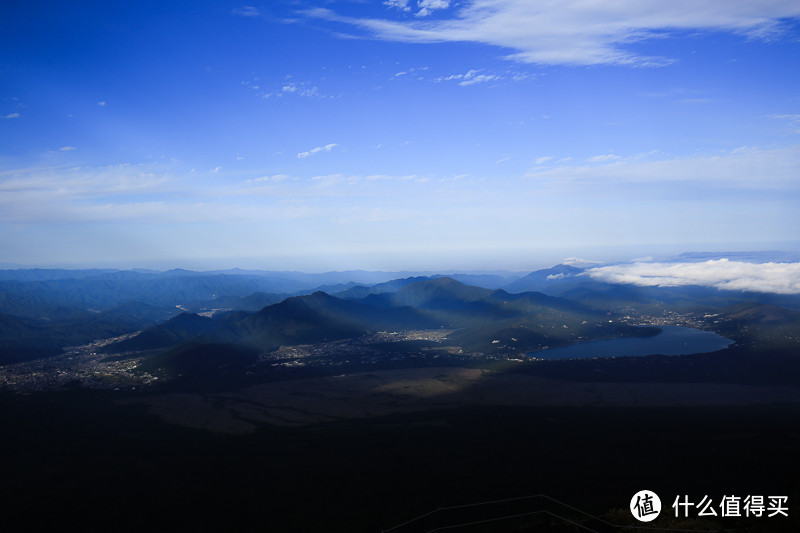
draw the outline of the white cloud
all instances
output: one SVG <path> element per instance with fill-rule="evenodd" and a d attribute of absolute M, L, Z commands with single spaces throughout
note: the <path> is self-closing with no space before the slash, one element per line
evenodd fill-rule
<path fill-rule="evenodd" d="M 575 257 L 569 257 L 562 260 L 561 263 L 565 265 L 574 266 L 587 266 L 593 264 L 598 264 L 602 263 L 599 261 L 592 260 Z"/>
<path fill-rule="evenodd" d="M 472 209 L 477 203 L 474 182 L 441 184 L 424 176 L 402 175 L 339 175 L 299 177 L 279 174 L 257 175 L 251 180 L 244 179 L 237 184 L 219 182 L 212 174 L 177 170 L 180 165 L 147 164 L 100 167 L 78 167 L 56 166 L 0 171 L 0 224 L 20 224 L 41 229 L 42 234 L 51 234 L 49 227 L 61 230 L 71 224 L 91 224 L 108 232 L 108 242 L 120 242 L 119 228 L 132 228 L 131 222 L 145 223 L 150 233 L 147 239 L 171 250 L 178 248 L 176 234 L 205 242 L 197 223 L 217 222 L 230 225 L 223 243 L 227 246 L 241 237 L 243 231 L 274 245 L 274 239 L 284 239 L 291 244 L 303 239 L 303 235 L 316 235 L 319 241 L 306 250 L 316 255 L 323 244 L 339 253 L 351 241 L 355 251 L 369 241 L 380 247 L 391 239 L 391 249 L 403 242 L 420 242 L 419 235 L 430 229 L 453 226 L 448 233 L 456 237 L 464 232 L 464 224 L 455 221 L 469 211 L 467 223 L 483 228 L 484 208 Z M 389 237 L 370 233 L 363 225 L 364 221 L 383 225 Z M 81 239 L 58 241 L 60 247 L 81 249 Z M 355 233 L 336 232 L 333 227 L 337 223 L 349 223 Z M 13 236 L 7 233 L 0 240 L 6 248 Z M 137 232 L 133 242 L 139 242 L 143 234 Z M 369 208 L 364 208 L 364 198 L 369 198 Z M 297 226 L 285 222 L 290 219 L 298 222 Z"/>
<path fill-rule="evenodd" d="M 437 78 L 435 81 L 439 82 L 444 81 L 458 81 L 460 86 L 467 86 L 490 81 L 500 79 L 500 77 L 495 75 L 479 74 L 480 71 L 476 70 L 469 70 L 468 73 L 451 75 L 447 77 Z"/>
<path fill-rule="evenodd" d="M 757 38 L 773 36 L 780 31 L 782 21 L 800 16 L 800 3 L 781 0 L 622 0 L 610 1 L 560 0 L 556 2 L 536 2 L 529 0 L 474 0 L 462 2 L 449 17 L 436 20 L 394 20 L 344 17 L 322 7 L 303 12 L 308 16 L 348 23 L 366 29 L 378 39 L 422 43 L 451 42 L 477 42 L 511 50 L 510 58 L 528 63 L 549 64 L 614 64 L 648 66 L 670 64 L 672 59 L 637 55 L 628 45 L 639 41 L 670 36 L 670 32 L 701 31 L 725 31 Z M 450 3 L 443 0 L 419 0 L 420 16 L 429 14 L 431 10 Z M 390 2 L 404 7 L 408 3 Z"/>
<path fill-rule="evenodd" d="M 317 99 L 326 98 L 326 96 L 322 94 L 317 86 L 310 86 L 304 83 L 299 83 L 291 82 L 283 85 L 278 89 L 268 92 L 263 93 L 259 96 L 263 98 L 269 98 L 274 97 L 281 98 L 285 96 L 297 96 L 312 99 Z M 251 88 L 255 90 L 259 90 L 259 86 L 246 84 Z"/>
<path fill-rule="evenodd" d="M 426 66 L 424 67 L 420 67 L 410 68 L 406 70 L 395 73 L 392 77 L 394 79 L 400 78 L 402 76 L 410 76 L 421 71 L 426 71 L 430 68 Z M 418 74 L 415 79 L 419 80 L 423 79 L 421 75 Z"/>
<path fill-rule="evenodd" d="M 68 221 L 86 218 L 82 211 L 98 203 L 108 203 L 113 200 L 149 194 L 166 194 L 170 192 L 168 176 L 151 166 L 114 165 L 106 167 L 90 168 L 77 167 L 71 168 L 47 167 L 11 170 L 0 173 L 0 222 L 53 221 Z M 183 191 L 182 196 L 190 196 L 189 191 Z"/>
<path fill-rule="evenodd" d="M 287 179 L 291 179 L 291 176 L 286 174 L 276 174 L 271 176 L 264 176 L 257 178 L 247 180 L 247 183 L 265 183 L 269 182 L 276 183 L 287 180 Z"/>
<path fill-rule="evenodd" d="M 72 146 L 64 146 L 60 148 L 59 151 L 65 152 L 69 151 L 73 151 L 77 150 L 77 148 Z"/>
<path fill-rule="evenodd" d="M 426 183 L 430 178 L 413 175 L 392 175 L 384 174 L 362 175 L 331 174 L 329 175 L 320 175 L 311 177 L 309 181 L 320 187 L 327 187 L 340 185 L 344 184 L 349 185 L 359 185 L 363 186 L 371 184 L 377 186 L 388 183 L 392 184 L 413 182 L 416 183 Z"/>
<path fill-rule="evenodd" d="M 398 9 L 404 11 L 410 11 L 411 8 L 408 5 L 408 0 L 386 0 L 382 3 L 388 7 Z"/>
<path fill-rule="evenodd" d="M 167 179 L 167 175 L 149 166 L 124 165 L 91 168 L 77 167 L 70 168 L 54 167 L 41 167 L 12 170 L 0 172 L 0 191 L 5 194 L 22 193 L 32 193 L 49 191 L 73 197 L 79 197 L 96 195 L 103 196 L 136 192 L 162 185 Z"/>
<path fill-rule="evenodd" d="M 535 162 L 536 165 L 540 165 L 552 159 L 552 157 L 550 156 L 544 156 L 536 159 Z"/>
<path fill-rule="evenodd" d="M 511 72 L 511 79 L 516 82 L 530 80 L 538 78 L 535 74 L 529 73 L 515 72 Z"/>
<path fill-rule="evenodd" d="M 344 183 L 351 184 L 355 184 L 364 180 L 361 176 L 346 176 L 342 174 L 333 174 L 329 175 L 321 175 L 312 177 L 310 181 L 311 181 L 321 186 L 332 186 Z"/>
<path fill-rule="evenodd" d="M 592 163 L 603 162 L 615 161 L 621 159 L 621 157 L 613 154 L 606 154 L 602 155 L 599 155 L 588 158 L 587 161 Z"/>
<path fill-rule="evenodd" d="M 10 113 L 3 117 L 0 117 L 0 118 L 9 119 L 13 119 L 20 118 L 20 114 L 18 113 Z"/>
<path fill-rule="evenodd" d="M 588 276 L 612 283 L 621 283 L 648 286 L 672 287 L 692 285 L 708 286 L 727 290 L 760 292 L 786 294 L 800 294 L 800 263 L 750 263 L 722 259 L 696 263 L 637 263 L 593 268 L 587 271 Z"/>
<path fill-rule="evenodd" d="M 299 153 L 297 154 L 297 158 L 306 158 L 321 152 L 330 152 L 334 147 L 338 146 L 335 142 L 327 145 L 323 146 L 316 147 L 308 151 Z"/>
<path fill-rule="evenodd" d="M 177 176 L 156 165 L 114 165 L 106 167 L 48 167 L 0 171 L 0 223 L 62 224 L 66 223 L 132 221 L 170 224 L 175 223 L 277 220 L 312 216 L 327 208 L 323 201 L 314 201 L 320 195 L 294 178 L 278 174 L 248 181 L 248 185 L 238 189 L 193 175 Z M 274 194 L 269 194 L 268 187 L 273 188 Z"/>
<path fill-rule="evenodd" d="M 472 85 L 499 79 L 499 77 L 494 75 L 474 75 L 470 77 L 467 77 L 458 84 L 464 86 Z"/>
<path fill-rule="evenodd" d="M 300 81 L 288 81 L 294 76 L 286 75 L 283 82 L 272 84 L 262 80 L 258 77 L 248 80 L 241 81 L 241 85 L 254 92 L 255 95 L 263 99 L 276 98 L 284 98 L 299 97 L 311 99 L 322 99 L 335 98 L 331 95 L 323 94 L 318 86 L 308 82 Z"/>
<path fill-rule="evenodd" d="M 788 122 L 789 126 L 792 130 L 792 132 L 800 134 L 800 114 L 776 114 L 768 116 L 769 118 L 778 120 L 782 120 Z"/>
<path fill-rule="evenodd" d="M 434 11 L 443 9 L 447 9 L 449 6 L 450 0 L 418 0 L 417 4 L 420 9 L 420 11 L 415 15 L 419 17 L 424 17 L 430 15 Z"/>
<path fill-rule="evenodd" d="M 673 184 L 682 182 L 688 184 L 702 184 L 730 189 L 750 189 L 764 192 L 780 190 L 800 190 L 800 182 L 797 178 L 797 170 L 800 166 L 800 145 L 776 149 L 765 149 L 745 147 L 710 156 L 663 159 L 653 159 L 657 154 L 649 153 L 623 157 L 617 155 L 613 165 L 598 165 L 590 163 L 604 160 L 605 156 L 597 156 L 588 160 L 589 164 L 582 165 L 535 168 L 528 172 L 527 177 L 543 182 L 557 183 L 563 185 L 571 184 L 576 186 L 645 183 L 656 183 Z M 681 189 L 674 186 L 674 192 L 679 193 Z"/>
<path fill-rule="evenodd" d="M 239 8 L 233 9 L 232 12 L 233 14 L 245 17 L 249 17 L 254 18 L 263 16 L 260 10 L 253 6 L 246 5 Z"/>
<path fill-rule="evenodd" d="M 101 101 L 96 104 L 101 107 L 104 107 L 108 104 L 104 101 Z"/>

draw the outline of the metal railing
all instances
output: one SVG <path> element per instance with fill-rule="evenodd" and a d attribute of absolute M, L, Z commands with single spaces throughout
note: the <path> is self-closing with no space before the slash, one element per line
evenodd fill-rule
<path fill-rule="evenodd" d="M 656 527 L 645 525 L 625 525 L 615 524 L 544 494 L 526 496 L 438 508 L 387 529 L 382 529 L 380 533 L 401 533 L 420 532 L 429 533 L 462 529 L 468 529 L 472 526 L 477 526 L 494 524 L 499 526 L 500 522 L 517 520 L 532 519 L 537 515 L 548 518 L 580 530 L 596 533 L 613 533 L 630 530 L 660 532 L 705 533 L 714 533 L 733 530 L 685 529 Z"/>

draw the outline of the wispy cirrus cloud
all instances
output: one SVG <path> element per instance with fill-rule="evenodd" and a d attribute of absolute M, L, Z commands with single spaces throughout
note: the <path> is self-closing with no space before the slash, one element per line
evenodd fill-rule
<path fill-rule="evenodd" d="M 329 152 L 338 145 L 335 143 L 331 143 L 326 145 L 313 148 L 309 151 L 301 152 L 297 154 L 297 158 L 304 159 L 322 152 Z"/>
<path fill-rule="evenodd" d="M 800 165 L 800 146 L 791 146 L 786 148 L 766 149 L 754 147 L 742 147 L 715 155 L 667 158 L 657 153 L 637 154 L 625 157 L 613 154 L 594 156 L 587 159 L 583 165 L 535 166 L 526 176 L 541 182 L 557 183 L 563 185 L 589 186 L 593 184 L 599 186 L 633 184 L 702 184 L 729 189 L 750 189 L 764 192 L 777 191 L 796 191 L 800 189 L 800 183 L 797 179 L 797 169 Z M 536 161 L 537 165 L 549 161 L 543 157 Z"/>
<path fill-rule="evenodd" d="M 643 262 L 592 268 L 587 271 L 588 276 L 607 282 L 648 286 L 673 287 L 695 285 L 712 287 L 727 290 L 787 294 L 800 294 L 800 263 L 753 263 L 728 260 L 724 258 L 697 263 L 647 263 Z"/>
<path fill-rule="evenodd" d="M 273 175 L 268 175 L 255 178 L 247 180 L 247 183 L 268 183 L 266 182 L 275 183 L 279 183 L 291 179 L 298 179 L 286 174 L 277 174 Z"/>
<path fill-rule="evenodd" d="M 392 79 L 397 79 L 405 76 L 408 77 L 415 77 L 418 79 L 423 79 L 419 74 L 420 72 L 429 70 L 429 67 L 425 66 L 424 67 L 408 68 L 407 70 L 396 72 L 392 77 Z"/>
<path fill-rule="evenodd" d="M 332 96 L 323 94 L 319 87 L 311 83 L 290 81 L 286 81 L 278 85 L 269 83 L 269 87 L 266 87 L 256 78 L 248 81 L 243 81 L 242 85 L 254 91 L 256 95 L 264 99 L 298 97 L 310 99 L 316 99 L 335 98 Z"/>
<path fill-rule="evenodd" d="M 149 166 L 142 166 L 122 164 L 103 167 L 86 168 L 82 167 L 34 167 L 0 172 L 0 192 L 7 194 L 23 192 L 52 192 L 71 197 L 100 196 L 123 194 L 153 189 L 163 192 L 162 186 L 168 179 L 167 173 L 157 171 Z"/>
<path fill-rule="evenodd" d="M 620 156 L 613 154 L 603 154 L 588 158 L 587 161 L 591 163 L 600 163 L 614 161 L 622 159 Z"/>
<path fill-rule="evenodd" d="M 775 120 L 780 120 L 785 122 L 789 124 L 789 128 L 791 128 L 792 132 L 800 134 L 800 114 L 773 114 L 768 117 Z"/>
<path fill-rule="evenodd" d="M 416 7 L 420 9 L 414 15 L 418 17 L 425 17 L 438 10 L 448 9 L 451 0 L 417 0 Z M 398 10 L 404 12 L 408 12 L 412 11 L 412 7 L 409 4 L 409 0 L 384 0 L 383 4 L 389 8 Z"/>
<path fill-rule="evenodd" d="M 83 219 L 89 215 L 87 210 L 99 205 L 137 203 L 145 196 L 158 197 L 169 196 L 172 188 L 168 174 L 148 166 L 124 165 L 88 168 L 78 167 L 36 167 L 5 171 L 0 174 L 0 222 L 18 222 L 69 221 Z M 186 195 L 190 195 L 190 191 L 185 191 Z"/>
<path fill-rule="evenodd" d="M 417 4 L 420 9 L 416 14 L 417 17 L 425 17 L 429 15 L 435 11 L 439 10 L 448 9 L 451 0 L 418 0 Z"/>
<path fill-rule="evenodd" d="M 201 222 L 205 220 L 259 220 L 279 218 L 275 213 L 292 213 L 293 217 L 351 209 L 358 204 L 357 197 L 371 196 L 378 207 L 395 206 L 401 199 L 400 192 L 408 194 L 406 205 L 418 206 L 420 200 L 413 186 L 424 185 L 429 192 L 436 187 L 424 176 L 387 174 L 353 175 L 337 174 L 303 177 L 287 174 L 262 175 L 242 181 L 239 185 L 221 184 L 213 170 L 205 176 L 152 164 L 134 165 L 123 164 L 103 167 L 83 167 L 49 166 L 0 171 L 0 223 L 69 223 L 92 221 Z"/>
<path fill-rule="evenodd" d="M 310 98 L 316 98 L 321 97 L 318 87 L 314 86 L 309 87 L 301 84 L 293 83 L 287 83 L 282 86 L 279 93 L 275 93 L 275 95 L 295 95 Z"/>
<path fill-rule="evenodd" d="M 20 114 L 18 113 L 10 113 L 6 115 L 1 117 L 0 118 L 5 119 L 13 119 L 20 118 Z"/>
<path fill-rule="evenodd" d="M 458 74 L 437 78 L 435 81 L 439 82 L 444 81 L 456 81 L 461 86 L 467 86 L 501 79 L 500 76 L 489 74 L 481 74 L 479 70 L 472 69 L 463 74 Z"/>
<path fill-rule="evenodd" d="M 298 184 L 299 178 L 281 174 L 247 180 L 242 188 L 221 186 L 218 180 L 205 180 L 193 173 L 175 172 L 153 165 L 130 165 L 125 164 L 103 167 L 40 167 L 0 172 L 0 224 L 52 224 L 133 222 L 162 224 L 276 220 L 317 216 L 327 208 L 307 182 Z M 279 188 L 269 190 L 264 187 Z"/>
<path fill-rule="evenodd" d="M 408 6 L 409 0 L 384 0 L 383 4 L 387 7 L 397 9 L 403 11 L 410 11 L 412 7 Z"/>
<path fill-rule="evenodd" d="M 258 18 L 264 16 L 258 7 L 247 5 L 245 5 L 238 8 L 233 9 L 232 12 L 235 15 L 252 18 Z"/>
<path fill-rule="evenodd" d="M 693 31 L 725 31 L 757 38 L 771 36 L 779 31 L 783 20 L 800 16 L 800 3 L 772 0 L 621 0 L 613 2 L 587 2 L 583 0 L 564 0 L 544 3 L 527 0 L 474 0 L 460 3 L 448 16 L 430 20 L 423 18 L 433 11 L 449 7 L 448 0 L 420 0 L 417 20 L 394 20 L 374 18 L 346 17 L 324 7 L 304 11 L 305 15 L 344 23 L 364 29 L 377 39 L 415 43 L 472 42 L 496 46 L 509 51 L 508 57 L 519 61 L 540 64 L 570 64 L 577 65 L 610 64 L 641 66 L 657 66 L 672 63 L 671 58 L 641 56 L 629 46 L 643 40 L 667 37 L 678 32 Z M 409 8 L 408 2 L 388 0 L 386 6 L 403 10 Z"/>

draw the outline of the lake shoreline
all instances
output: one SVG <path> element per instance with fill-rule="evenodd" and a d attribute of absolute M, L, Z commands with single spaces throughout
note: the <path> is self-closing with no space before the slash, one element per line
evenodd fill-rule
<path fill-rule="evenodd" d="M 689 355 L 719 351 L 732 345 L 736 341 L 721 336 L 714 332 L 681 326 L 659 326 L 661 332 L 651 336 L 639 337 L 641 336 L 586 341 L 527 353 L 525 355 L 531 359 L 546 360 L 582 359 L 619 357 L 642 357 L 650 355 L 664 355 L 668 356 Z"/>

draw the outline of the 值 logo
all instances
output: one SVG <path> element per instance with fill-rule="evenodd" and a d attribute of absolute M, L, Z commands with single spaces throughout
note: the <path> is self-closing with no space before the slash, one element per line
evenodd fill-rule
<path fill-rule="evenodd" d="M 637 520 L 644 522 L 649 522 L 657 518 L 661 510 L 661 502 L 659 497 L 654 492 L 647 490 L 641 490 L 634 495 L 630 503 L 630 508 L 633 515 Z"/>

